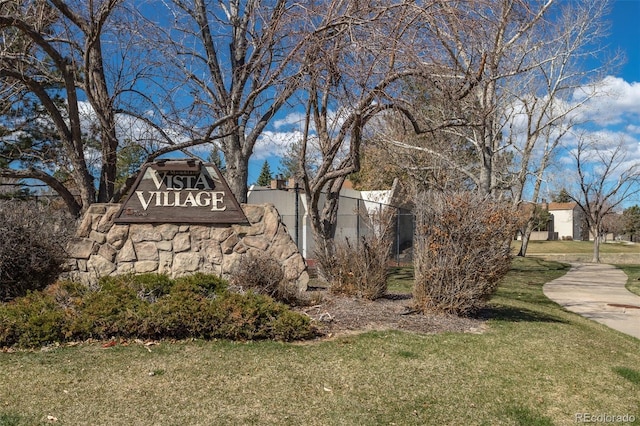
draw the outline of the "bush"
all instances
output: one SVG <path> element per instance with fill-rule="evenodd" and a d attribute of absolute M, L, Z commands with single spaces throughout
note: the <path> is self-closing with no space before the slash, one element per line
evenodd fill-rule
<path fill-rule="evenodd" d="M 185 276 L 175 279 L 175 283 L 171 291 L 172 295 L 179 292 L 192 292 L 207 298 L 213 298 L 225 292 L 228 288 L 228 282 L 222 278 L 215 275 L 200 273 Z"/>
<path fill-rule="evenodd" d="M 164 274 L 150 273 L 137 275 L 129 274 L 101 278 L 99 284 L 103 290 L 108 289 L 113 286 L 116 287 L 122 286 L 130 288 L 135 291 L 138 298 L 150 302 L 155 302 L 159 298 L 169 293 L 174 285 L 174 281 Z"/>
<path fill-rule="evenodd" d="M 95 291 L 81 284 L 65 281 L 54 284 L 42 292 L 34 292 L 8 303 L 0 304 L 0 346 L 35 347 L 50 343 L 73 340 L 123 338 L 157 339 L 166 338 L 194 338 L 265 339 L 289 340 L 310 338 L 315 334 L 309 318 L 292 311 L 286 306 L 265 295 L 259 295 L 250 291 L 245 294 L 232 293 L 228 290 L 226 281 L 214 275 L 197 274 L 172 280 L 163 275 L 146 274 L 137 276 L 131 275 L 103 278 Z"/>
<path fill-rule="evenodd" d="M 362 237 L 360 241 L 360 247 L 355 247 L 347 240 L 343 243 L 336 243 L 333 257 L 333 261 L 324 263 L 331 263 L 331 270 L 330 289 L 333 293 L 360 297 L 371 300 L 377 299 L 385 295 L 387 290 L 388 267 L 387 266 L 389 245 L 385 245 L 382 251 L 380 241 L 373 238 Z"/>
<path fill-rule="evenodd" d="M 327 250 L 320 250 L 316 255 L 324 274 L 330 285 L 330 290 L 334 293 L 362 297 L 370 300 L 374 300 L 385 295 L 387 291 L 388 267 L 389 256 L 392 243 L 391 232 L 395 217 L 389 210 L 365 216 L 371 222 L 371 233 L 360 238 L 358 246 L 353 246 L 347 238 L 344 243 L 333 243 L 333 255 L 327 255 Z"/>
<path fill-rule="evenodd" d="M 290 310 L 281 309 L 276 317 L 270 319 L 269 325 L 271 337 L 276 340 L 285 341 L 301 340 L 313 338 L 315 335 L 315 331 L 311 326 L 309 316 L 304 316 Z"/>
<path fill-rule="evenodd" d="M 181 339 L 190 337 L 207 339 L 215 336 L 214 330 L 218 329 L 221 323 L 218 319 L 212 306 L 212 301 L 197 293 L 182 291 L 166 296 L 150 306 L 149 310 L 137 332 L 139 338 L 155 339 L 168 338 Z"/>
<path fill-rule="evenodd" d="M 53 297 L 40 292 L 34 292 L 0 306 L 0 345 L 5 346 L 34 347 L 62 341 L 65 337 L 66 311 L 57 304 Z"/>
<path fill-rule="evenodd" d="M 290 341 L 310 338 L 314 336 L 315 332 L 309 317 L 290 310 L 288 306 L 273 300 L 269 297 L 251 292 L 243 295 L 231 293 L 221 304 L 222 310 L 228 320 L 224 323 L 232 325 L 225 331 L 224 336 L 239 339 L 270 339 Z"/>
<path fill-rule="evenodd" d="M 56 303 L 64 309 L 74 309 L 81 301 L 84 296 L 90 292 L 90 290 L 85 284 L 67 280 L 62 281 L 58 281 L 46 288 L 43 292 L 54 299 Z"/>
<path fill-rule="evenodd" d="M 415 271 L 414 299 L 419 310 L 426 311 L 430 310 L 459 315 L 469 315 L 478 311 L 495 291 L 499 281 L 508 271 L 511 263 L 510 242 L 517 228 L 519 219 L 508 206 L 470 193 L 445 193 L 427 195 L 417 198 L 417 209 L 415 247 Z"/>
<path fill-rule="evenodd" d="M 246 290 L 251 290 L 257 293 L 269 296 L 279 301 L 293 305 L 299 302 L 299 298 L 298 289 L 296 284 L 285 279 L 284 272 L 280 263 L 275 259 L 264 253 L 253 251 L 249 251 L 241 257 L 240 261 L 235 266 L 231 273 L 230 281 L 233 285 Z"/>
<path fill-rule="evenodd" d="M 66 259 L 64 249 L 73 229 L 73 220 L 62 211 L 56 210 L 36 201 L 6 200 L 0 200 L 0 267 L 0 301 L 6 301 L 19 296 L 24 296 L 28 291 L 43 289 L 57 278 Z"/>
<path fill-rule="evenodd" d="M 126 275 L 122 277 L 105 277 L 100 280 L 98 290 L 88 292 L 78 302 L 73 310 L 75 314 L 67 325 L 67 334 L 71 339 L 82 340 L 90 338 L 105 339 L 116 336 L 123 337 L 131 337 L 136 335 L 141 321 L 140 314 L 143 314 L 149 302 L 139 297 L 137 291 L 141 283 L 137 283 L 133 275 Z"/>

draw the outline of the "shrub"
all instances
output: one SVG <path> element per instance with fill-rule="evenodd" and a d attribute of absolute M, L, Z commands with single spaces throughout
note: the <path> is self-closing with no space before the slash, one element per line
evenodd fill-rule
<path fill-rule="evenodd" d="M 43 290 L 44 294 L 48 295 L 54 299 L 56 303 L 64 309 L 74 309 L 81 301 L 84 296 L 90 292 L 90 289 L 85 285 L 81 283 L 68 280 L 61 281 L 58 281 Z"/>
<path fill-rule="evenodd" d="M 511 262 L 510 241 L 514 234 L 519 220 L 508 206 L 470 193 L 441 193 L 421 196 L 417 200 L 417 209 L 415 245 L 415 271 L 416 276 L 413 293 L 418 309 L 423 311 L 432 310 L 459 315 L 469 315 L 479 310 L 490 296 L 494 293 L 500 279 L 508 272 Z"/>
<path fill-rule="evenodd" d="M 276 302 L 270 297 L 249 292 L 242 294 L 228 292 L 226 281 L 213 275 L 197 274 L 172 280 L 163 275 L 147 274 L 138 276 L 128 275 L 101 279 L 98 288 L 93 290 L 83 285 L 68 281 L 56 283 L 42 292 L 34 292 L 8 303 L 0 304 L 0 346 L 34 347 L 49 343 L 70 340 L 125 338 L 159 339 L 164 338 L 189 338 L 269 339 L 288 340 L 309 338 L 315 334 L 309 318 L 290 310 L 286 305 Z"/>
<path fill-rule="evenodd" d="M 64 249 L 73 229 L 73 220 L 63 212 L 55 209 L 36 201 L 12 200 L 0 200 L 0 267 L 0 301 L 6 301 L 16 297 L 25 295 L 28 291 L 42 289 L 55 280 L 60 272 L 65 259 Z"/>
<path fill-rule="evenodd" d="M 166 296 L 150 306 L 147 314 L 137 330 L 139 338 L 159 339 L 164 338 L 184 339 L 189 337 L 202 338 L 211 338 L 215 329 L 219 326 L 219 322 L 212 316 L 211 301 L 196 293 L 184 291 L 179 291 Z"/>
<path fill-rule="evenodd" d="M 169 293 L 174 285 L 174 281 L 169 278 L 166 274 L 148 273 L 137 275 L 130 274 L 108 277 L 104 277 L 99 281 L 103 289 L 111 285 L 122 285 L 130 288 L 134 290 L 138 298 L 150 302 L 154 302 L 159 298 Z"/>
<path fill-rule="evenodd" d="M 281 310 L 277 316 L 270 321 L 271 335 L 275 340 L 288 341 L 309 339 L 315 337 L 315 331 L 310 322 L 310 318 L 289 310 Z"/>
<path fill-rule="evenodd" d="M 387 265 L 388 257 L 388 250 L 380 250 L 379 241 L 362 236 L 359 247 L 353 246 L 348 239 L 343 243 L 336 243 L 335 247 L 331 269 L 330 289 L 333 293 L 361 297 L 372 301 L 386 295 L 388 271 Z"/>
<path fill-rule="evenodd" d="M 11 302 L 0 305 L 0 345 L 7 346 L 34 347 L 62 341 L 65 336 L 66 312 L 55 301 L 53 297 L 40 292 L 33 292 L 23 297 L 17 298 Z"/>
<path fill-rule="evenodd" d="M 257 293 L 269 296 L 279 301 L 290 304 L 296 304 L 299 299 L 298 289 L 296 284 L 285 279 L 284 272 L 280 263 L 272 257 L 264 253 L 254 251 L 250 251 L 243 255 L 232 271 L 230 280 L 233 285 L 247 290 L 251 290 Z"/>
<path fill-rule="evenodd" d="M 353 246 L 347 238 L 344 243 L 333 243 L 333 254 L 327 256 L 327 249 L 316 254 L 325 276 L 329 282 L 331 291 L 335 293 L 361 297 L 372 301 L 385 295 L 387 291 L 388 265 L 389 255 L 392 243 L 391 232 L 395 217 L 391 210 L 375 212 L 365 216 L 371 226 L 371 233 L 360 238 L 358 246 Z"/>
<path fill-rule="evenodd" d="M 279 303 L 264 295 L 260 295 L 250 291 L 244 294 L 230 293 L 219 300 L 218 313 L 221 317 L 221 325 L 218 331 L 222 337 L 238 340 L 252 340 L 273 338 L 283 340 L 292 340 L 312 337 L 314 333 L 309 318 L 298 313 L 291 311 L 286 305 Z"/>
<path fill-rule="evenodd" d="M 212 298 L 225 292 L 228 288 L 228 282 L 224 279 L 215 275 L 199 273 L 176 278 L 173 287 L 171 290 L 172 293 L 183 292 L 192 292 L 208 298 Z"/>
<path fill-rule="evenodd" d="M 75 314 L 68 324 L 67 335 L 74 339 L 83 340 L 89 338 L 107 339 L 114 336 L 127 337 L 135 336 L 142 320 L 139 316 L 144 314 L 149 302 L 139 297 L 135 287 L 130 279 L 131 275 L 122 277 L 107 277 L 100 280 L 100 286 L 98 290 L 89 292 L 81 299 L 75 308 Z"/>

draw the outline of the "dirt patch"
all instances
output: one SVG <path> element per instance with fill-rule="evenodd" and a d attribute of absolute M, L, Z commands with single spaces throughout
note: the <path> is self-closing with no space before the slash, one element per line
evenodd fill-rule
<path fill-rule="evenodd" d="M 628 309 L 640 309 L 640 306 L 626 304 L 609 303 L 607 306 L 623 308 Z"/>
<path fill-rule="evenodd" d="M 415 311 L 411 294 L 390 294 L 380 299 L 373 301 L 358 298 L 335 295 L 323 290 L 314 290 L 322 293 L 317 295 L 322 297 L 321 302 L 315 305 L 298 309 L 313 319 L 319 330 L 327 338 L 375 330 L 402 330 L 425 334 L 449 332 L 483 333 L 486 329 L 486 323 L 483 319 L 461 318 L 453 315 L 433 314 L 423 314 Z"/>

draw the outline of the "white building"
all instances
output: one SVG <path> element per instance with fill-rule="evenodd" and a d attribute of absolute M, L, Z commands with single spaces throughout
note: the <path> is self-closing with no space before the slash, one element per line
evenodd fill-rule
<path fill-rule="evenodd" d="M 583 240 L 583 212 L 575 202 L 561 203 L 553 202 L 548 205 L 548 212 L 553 215 L 553 232 L 557 235 L 557 239 L 562 240 L 566 240 L 570 239 L 575 240 Z"/>

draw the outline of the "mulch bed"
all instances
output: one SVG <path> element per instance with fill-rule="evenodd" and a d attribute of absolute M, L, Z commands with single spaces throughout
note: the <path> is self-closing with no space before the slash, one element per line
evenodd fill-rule
<path fill-rule="evenodd" d="M 321 297 L 321 302 L 315 305 L 299 308 L 299 310 L 312 318 L 323 336 L 330 338 L 344 335 L 376 330 L 400 330 L 426 334 L 450 332 L 483 333 L 486 329 L 486 321 L 482 319 L 460 317 L 433 313 L 422 314 L 414 309 L 411 294 L 389 294 L 382 298 L 372 301 L 359 298 L 342 296 L 333 294 L 323 289 L 311 289 L 322 293 L 316 295 Z"/>

